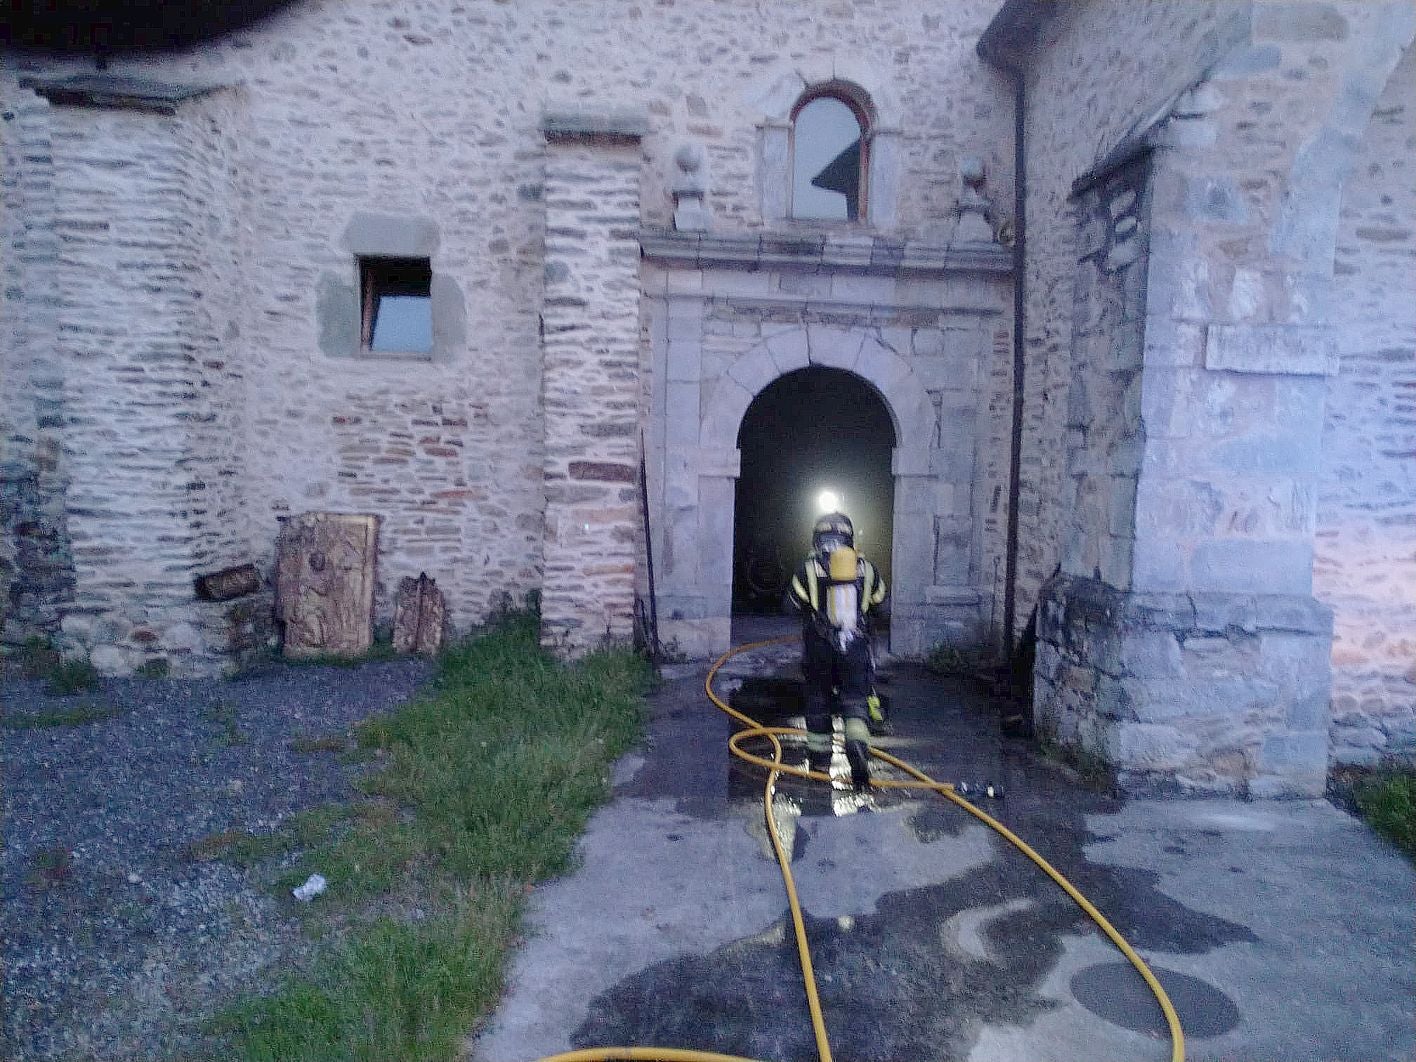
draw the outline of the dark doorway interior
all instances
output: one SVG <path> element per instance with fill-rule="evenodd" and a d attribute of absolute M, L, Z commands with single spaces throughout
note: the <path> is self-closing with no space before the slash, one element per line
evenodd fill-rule
<path fill-rule="evenodd" d="M 893 498 L 892 451 L 896 444 L 893 422 L 883 400 L 871 386 L 850 372 L 811 366 L 785 375 L 766 387 L 748 407 L 737 438 L 742 457 L 735 499 L 733 608 L 735 613 L 775 613 L 780 611 L 782 595 L 791 571 L 809 549 L 811 524 L 820 511 L 819 497 L 824 490 L 836 492 L 857 530 L 857 545 L 890 583 Z"/>

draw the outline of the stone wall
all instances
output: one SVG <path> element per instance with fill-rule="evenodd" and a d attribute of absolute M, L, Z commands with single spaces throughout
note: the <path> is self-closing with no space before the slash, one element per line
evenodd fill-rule
<path fill-rule="evenodd" d="M 1336 6 L 1259 2 L 1237 24 L 1220 22 L 1215 40 L 1223 47 L 1203 76 L 1140 120 L 1080 183 L 1102 178 L 1132 155 L 1151 153 L 1151 234 L 1146 276 L 1138 439 L 1142 445 L 1126 609 L 1096 612 L 1069 605 L 1098 597 L 1098 588 L 1072 577 L 1048 585 L 1036 707 L 1040 722 L 1067 730 L 1086 748 L 1109 756 L 1125 777 L 1143 778 L 1153 757 L 1168 761 L 1161 769 L 1196 787 L 1234 787 L 1265 795 L 1318 792 L 1327 761 L 1329 657 L 1324 608 L 1312 599 L 1315 514 L 1326 379 L 1335 371 L 1333 257 L 1340 189 L 1375 98 L 1413 29 L 1410 4 Z M 1153 684 L 1140 683 L 1089 703 L 1084 683 L 1057 681 L 1053 669 L 1073 664 L 1107 676 L 1106 640 L 1090 628 L 1112 616 L 1123 638 L 1126 615 L 1142 608 L 1148 629 L 1169 625 L 1178 645 L 1205 644 L 1174 594 L 1238 616 L 1258 609 L 1259 619 L 1229 626 L 1213 648 L 1219 661 L 1210 673 L 1184 665 Z M 1040 325 L 1070 338 L 1073 395 L 1087 381 L 1083 303 L 1066 312 L 1044 302 Z M 1064 17 L 1049 25 L 1044 41 L 1066 55 L 1095 50 Z M 1163 756 L 1150 749 L 1141 726 L 1158 711 L 1180 719 Z M 1204 693 L 1214 674 L 1242 679 L 1250 682 L 1218 698 Z M 1077 521 L 1094 539 L 1101 534 L 1099 510 Z M 1046 244 L 1036 254 L 1063 273 L 1061 254 Z M 1266 627 L 1265 616 L 1299 617 L 1298 621 Z M 1253 718 L 1262 719 L 1258 740 L 1246 729 Z M 1067 726 L 1072 710 L 1091 725 Z"/>
<path fill-rule="evenodd" d="M 1112 765 L 1122 786 L 1135 789 L 1265 796 L 1319 792 L 1326 773 L 1330 614 L 1303 591 L 1300 574 L 1284 561 L 1283 533 L 1301 541 L 1312 529 L 1299 518 L 1275 523 L 1219 520 L 1269 484 L 1271 499 L 1314 475 L 1302 446 L 1287 454 L 1280 441 L 1317 430 L 1312 416 L 1290 424 L 1272 404 L 1275 388 L 1321 389 L 1320 378 L 1291 380 L 1269 366 L 1262 381 L 1228 378 L 1229 365 L 1202 368 L 1175 365 L 1169 259 L 1153 262 L 1161 282 L 1152 289 L 1152 228 L 1159 228 L 1164 249 L 1177 232 L 1204 231 L 1205 223 L 1191 214 L 1194 184 L 1178 178 L 1173 151 L 1157 145 L 1102 168 L 1074 189 L 1073 211 L 1080 233 L 1072 322 L 1073 372 L 1067 400 L 1067 470 L 1073 489 L 1064 497 L 1062 574 L 1045 584 L 1039 617 L 1034 720 L 1045 737 Z M 1190 398 L 1217 387 L 1235 394 L 1232 406 Z M 1240 573 L 1229 550 L 1246 559 L 1250 570 Z M 1186 98 L 1179 113 L 1190 113 L 1199 105 Z M 1177 138 L 1172 126 L 1159 140 Z"/>
<path fill-rule="evenodd" d="M 216 556 L 244 539 L 244 557 L 270 571 L 278 518 L 305 511 L 374 512 L 382 517 L 377 613 L 387 621 L 398 579 L 427 571 L 447 593 L 450 619 L 457 629 L 476 623 L 505 592 L 517 600 L 542 582 L 546 495 L 540 332 L 543 288 L 545 145 L 539 122 L 548 105 L 566 101 L 597 110 L 637 107 L 649 116 L 640 156 L 640 224 L 667 225 L 671 216 L 671 157 L 687 141 L 703 150 L 710 185 L 706 206 L 715 230 L 752 233 L 764 229 L 760 160 L 765 127 L 809 84 L 851 78 L 875 91 L 880 130 L 890 130 L 895 191 L 890 231 L 945 239 L 954 226 L 960 155 L 984 157 L 996 201 L 1008 202 L 1008 102 L 972 49 L 994 0 L 970 0 L 934 12 L 902 0 L 860 8 L 827 0 L 777 7 L 744 2 L 653 6 L 622 0 L 581 9 L 547 1 L 513 4 L 433 4 L 407 10 L 353 0 L 333 20 L 323 5 L 299 2 L 223 40 L 173 55 L 113 57 L 106 78 L 144 78 L 169 85 L 240 86 L 241 115 L 209 102 L 208 155 L 214 168 L 239 154 L 239 226 L 193 211 L 191 225 L 213 224 L 202 273 L 187 276 L 202 298 L 183 311 L 191 321 L 240 289 L 239 314 L 199 371 L 212 377 L 202 422 L 181 425 L 193 476 L 206 484 L 193 549 Z M 429 358 L 370 357 L 358 350 L 357 254 L 406 253 L 409 247 L 431 258 L 436 316 L 454 319 Z M 125 453 L 128 420 L 117 416 L 112 439 L 84 438 L 84 512 L 121 512 L 95 475 L 101 456 Z M 91 70 L 82 62 L 8 55 L 6 69 L 56 79 Z M 149 307 L 108 305 L 108 328 L 132 337 L 159 329 Z M 222 436 L 243 477 L 219 477 L 211 444 Z M 118 548 L 117 533 L 80 526 L 84 550 Z M 168 189 L 201 200 L 204 178 L 192 170 Z M 24 187 L 36 184 L 48 158 L 23 160 Z M 177 146 L 148 143 L 134 170 Z M 20 288 L 43 291 L 37 258 Z M 5 492 L 20 497 L 25 476 L 14 470 Z M 24 103 L 12 81 L 2 102 L 9 109 Z M 226 253 L 233 246 L 243 276 L 228 275 Z M 86 134 L 113 135 L 111 115 Z M 118 152 L 137 152 L 153 124 Z"/>
<path fill-rule="evenodd" d="M 250 521 L 245 470 L 248 460 L 246 366 L 240 355 L 242 332 L 249 327 L 246 308 L 254 277 L 247 273 L 253 250 L 249 227 L 246 153 L 253 137 L 244 92 L 223 91 L 196 98 L 178 111 L 178 135 L 184 147 L 182 241 L 189 257 L 190 285 L 201 294 L 185 321 L 186 354 L 197 362 L 198 386 L 195 398 L 183 402 L 187 429 L 188 521 L 197 536 L 193 546 L 193 561 L 198 570 L 211 571 L 249 560 Z"/>
<path fill-rule="evenodd" d="M 1229 42 L 1246 30 L 1248 4 L 1226 0 L 1144 0 L 1126 5 L 1124 18 L 1105 0 L 1056 4 L 1056 17 L 1047 22 L 1028 62 L 1026 127 L 1027 173 L 1026 353 L 1016 623 L 1025 626 L 1041 588 L 1062 560 L 1066 464 L 1059 458 L 1066 445 L 1068 388 L 1072 373 L 1072 306 L 1081 232 L 1069 207 L 1072 185 L 1121 143 L 1125 136 L 1196 79 Z"/>
<path fill-rule="evenodd" d="M 1416 50 L 1408 48 L 1376 104 L 1343 194 L 1335 270 L 1339 372 L 1329 380 L 1323 445 L 1324 471 L 1318 503 L 1314 592 L 1334 610 L 1333 685 L 1333 759 L 1368 764 L 1384 756 L 1416 756 L 1416 160 Z"/>
<path fill-rule="evenodd" d="M 1312 598 L 1208 593 L 1123 593 L 1098 581 L 1061 575 L 1047 583 L 1039 613 L 1035 722 L 1040 733 L 1076 754 L 1110 765 L 1120 786 L 1130 791 L 1263 797 L 1321 794 L 1326 778 L 1330 614 Z"/>
<path fill-rule="evenodd" d="M 63 366 L 57 351 L 57 296 L 54 276 L 58 258 L 58 235 L 53 227 L 54 181 L 48 102 L 8 79 L 0 93 L 5 100 L 0 122 L 0 230 L 6 252 L 3 256 L 4 287 L 0 297 L 0 479 L 0 639 L 15 645 L 30 637 L 50 638 L 57 634 L 61 610 L 72 594 L 73 572 L 66 527 L 65 496 L 68 474 L 62 439 Z"/>
<path fill-rule="evenodd" d="M 1074 289 L 1072 369 L 1066 404 L 1066 485 L 1063 498 L 1061 566 L 1065 574 L 1098 580 L 1119 590 L 1131 589 L 1137 488 L 1145 442 L 1141 417 L 1142 366 L 1149 236 L 1149 157 L 1144 156 L 1107 173 L 1073 200 L 1071 213 L 1080 231 Z"/>
<path fill-rule="evenodd" d="M 50 107 L 54 169 L 54 228 L 65 246 L 56 271 L 58 360 L 64 367 L 62 416 L 68 481 L 66 503 L 75 585 L 62 625 L 64 648 L 87 653 L 101 670 L 119 672 L 161 658 L 177 673 L 207 670 L 225 653 L 223 618 L 195 602 L 194 576 L 242 560 L 246 543 L 240 460 L 240 369 L 222 349 L 235 333 L 242 303 L 233 126 L 241 105 L 232 93 L 185 101 L 134 96 L 110 107 L 67 102 Z"/>

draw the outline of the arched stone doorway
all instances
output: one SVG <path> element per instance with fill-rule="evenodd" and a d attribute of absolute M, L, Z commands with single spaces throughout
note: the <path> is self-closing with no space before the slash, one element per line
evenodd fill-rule
<path fill-rule="evenodd" d="M 1009 252 L 993 245 L 930 249 L 871 236 L 839 246 L 832 238 L 676 233 L 641 236 L 649 417 L 646 427 L 647 498 L 660 637 L 672 648 L 698 658 L 722 652 L 732 640 L 734 548 L 738 486 L 745 460 L 738 441 L 749 406 L 776 382 L 803 370 L 836 371 L 888 417 L 890 499 L 889 559 L 891 597 L 890 652 L 899 655 L 921 655 L 939 643 L 975 647 L 990 641 L 994 609 L 983 604 L 993 594 L 1002 544 L 1000 499 L 1006 487 L 1006 421 L 997 416 L 1007 387 Z M 876 557 L 885 554 L 883 521 L 880 530 L 867 530 L 867 546 Z M 801 518 L 804 548 L 809 515 Z"/>
<path fill-rule="evenodd" d="M 940 449 L 942 416 L 911 363 L 864 330 L 826 322 L 777 329 L 701 385 L 697 439 L 687 439 L 684 419 L 668 415 L 664 427 L 670 443 L 664 454 L 664 574 L 660 604 L 661 630 L 684 651 L 702 656 L 728 647 L 731 631 L 736 496 L 742 458 L 737 439 L 752 401 L 783 376 L 810 368 L 838 371 L 877 399 L 892 428 L 890 567 L 892 586 L 891 651 L 916 654 L 941 641 L 978 638 L 978 594 L 968 581 L 973 542 L 967 532 L 952 538 L 939 532 L 953 521 L 966 528 L 972 523 L 970 487 L 974 462 L 973 394 L 966 397 L 969 407 L 950 407 L 949 449 Z M 678 392 L 696 399 L 701 384 L 687 380 L 680 391 L 670 379 L 665 407 L 673 408 Z M 679 448 L 671 445 L 676 434 L 685 441 Z"/>
<path fill-rule="evenodd" d="M 743 417 L 737 440 L 741 461 L 735 492 L 733 613 L 779 613 L 783 589 L 793 567 L 808 547 L 810 524 L 820 510 L 819 497 L 825 490 L 835 494 L 857 528 L 857 543 L 891 584 L 893 577 L 891 560 L 894 517 L 894 484 L 890 460 L 896 441 L 894 424 L 884 400 L 862 378 L 844 370 L 812 366 L 781 375 L 754 398 Z"/>

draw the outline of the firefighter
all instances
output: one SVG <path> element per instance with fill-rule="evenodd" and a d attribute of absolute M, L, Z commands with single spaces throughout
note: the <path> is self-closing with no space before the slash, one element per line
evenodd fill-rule
<path fill-rule="evenodd" d="M 853 523 L 843 513 L 831 512 L 817 519 L 812 531 L 812 550 L 793 574 L 787 593 L 789 604 L 802 615 L 808 762 L 811 770 L 826 772 L 830 764 L 833 706 L 842 714 L 845 732 L 845 749 L 855 787 L 869 786 L 869 698 L 873 695 L 868 623 L 873 612 L 878 613 L 885 603 L 886 587 L 873 565 L 855 552 Z"/>

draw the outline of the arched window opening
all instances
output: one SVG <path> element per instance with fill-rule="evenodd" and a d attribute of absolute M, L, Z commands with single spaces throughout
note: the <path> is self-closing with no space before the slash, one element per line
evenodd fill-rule
<path fill-rule="evenodd" d="M 857 221 L 865 216 L 866 175 L 868 164 L 868 119 L 862 109 L 852 100 L 839 93 L 825 92 L 806 97 L 795 109 L 792 124 L 792 189 L 791 217 L 799 219 Z"/>

